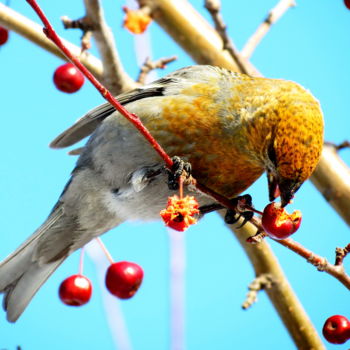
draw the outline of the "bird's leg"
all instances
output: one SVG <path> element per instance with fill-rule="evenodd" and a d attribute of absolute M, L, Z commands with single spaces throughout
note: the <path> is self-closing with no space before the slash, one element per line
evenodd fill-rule
<path fill-rule="evenodd" d="M 218 203 L 211 203 L 213 204 L 204 205 L 200 207 L 199 206 L 200 216 L 204 216 L 204 215 L 209 213 L 215 211 L 219 210 L 224 209 L 224 206 Z"/>
<path fill-rule="evenodd" d="M 166 168 L 166 170 L 168 174 L 168 186 L 170 190 L 177 190 L 179 189 L 179 185 L 178 181 L 180 177 L 180 176 L 184 176 L 185 180 L 184 184 L 186 184 L 186 180 L 190 180 L 191 178 L 191 174 L 192 168 L 190 163 L 183 160 L 179 157 L 177 156 L 173 156 L 175 157 L 172 157 L 173 164 L 171 168 L 171 169 Z"/>

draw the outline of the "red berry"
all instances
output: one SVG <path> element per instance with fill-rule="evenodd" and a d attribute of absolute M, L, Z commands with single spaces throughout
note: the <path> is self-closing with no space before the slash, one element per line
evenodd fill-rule
<path fill-rule="evenodd" d="M 0 26 L 0 46 L 5 44 L 8 40 L 9 33 L 7 29 L 3 27 Z"/>
<path fill-rule="evenodd" d="M 341 315 L 335 315 L 328 318 L 325 323 L 322 331 L 325 338 L 328 342 L 335 344 L 342 344 L 346 342 L 350 337 L 350 324 L 349 320 L 345 317 Z"/>
<path fill-rule="evenodd" d="M 277 239 L 284 239 L 296 232 L 299 227 L 301 223 L 302 216 L 299 210 L 294 211 L 292 214 L 288 214 L 285 209 L 281 207 L 280 203 L 273 202 L 267 205 L 264 210 L 262 217 L 262 225 L 267 234 L 272 238 Z"/>
<path fill-rule="evenodd" d="M 346 7 L 350 10 L 350 0 L 344 0 L 344 3 Z"/>
<path fill-rule="evenodd" d="M 105 281 L 106 286 L 110 293 L 122 299 L 127 299 L 132 297 L 136 292 L 139 288 L 142 282 L 143 276 L 143 272 L 142 268 L 138 265 L 131 262 L 121 261 L 110 265 L 107 271 Z"/>
<path fill-rule="evenodd" d="M 84 83 L 84 75 L 71 63 L 67 63 L 58 67 L 55 72 L 53 77 L 54 83 L 58 90 L 68 93 L 73 93 L 77 91 L 81 88 Z"/>
<path fill-rule="evenodd" d="M 59 296 L 62 302 L 67 305 L 74 306 L 81 306 L 85 304 L 90 300 L 92 292 L 92 286 L 90 280 L 86 277 L 80 274 L 76 274 L 69 277 L 64 280 L 61 284 L 59 288 Z"/>

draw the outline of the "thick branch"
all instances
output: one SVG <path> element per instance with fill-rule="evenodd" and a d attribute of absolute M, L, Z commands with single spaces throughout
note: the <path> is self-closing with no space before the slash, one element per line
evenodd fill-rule
<path fill-rule="evenodd" d="M 277 259 L 266 241 L 254 245 L 246 242 L 248 238 L 256 233 L 256 227 L 249 222 L 240 229 L 235 228 L 234 231 L 236 237 L 244 249 L 250 260 L 254 268 L 256 276 L 265 275 L 271 276 L 272 283 L 269 287 L 265 289 L 267 294 L 284 323 L 295 343 L 298 349 L 316 349 L 321 350 L 325 348 L 322 342 L 312 324 L 308 316 L 285 276 L 281 267 Z M 232 226 L 227 226 L 232 230 Z M 237 225 L 242 224 L 239 221 Z"/>
<path fill-rule="evenodd" d="M 251 74 L 249 70 L 250 66 L 247 62 L 241 55 L 236 48 L 232 41 L 229 37 L 227 33 L 227 27 L 222 16 L 220 11 L 221 9 L 221 4 L 220 0 L 205 0 L 205 8 L 207 9 L 211 16 L 215 25 L 216 30 L 220 36 L 223 42 L 223 49 L 228 51 L 235 62 L 237 66 L 241 72 L 249 75 L 254 75 L 254 70 Z"/>
<path fill-rule="evenodd" d="M 277 22 L 288 9 L 296 5 L 294 0 L 280 0 L 278 4 L 270 11 L 265 19 L 257 29 L 256 31 L 247 42 L 241 51 L 241 55 L 247 59 L 249 59 L 257 46 L 263 38 L 268 32 L 273 24 Z"/>
<path fill-rule="evenodd" d="M 8 7 L 0 3 L 0 25 L 1 25 L 23 36 L 29 40 L 60 58 L 66 60 L 67 59 L 61 52 L 43 33 L 42 26 L 25 17 Z M 103 67 L 100 60 L 88 53 L 86 53 L 81 58 L 81 62 L 93 73 L 96 78 L 100 79 L 103 74 Z M 80 56 L 81 48 L 63 40 L 64 43 L 75 56 Z"/>
<path fill-rule="evenodd" d="M 102 83 L 110 90 L 112 94 L 117 95 L 122 92 L 130 90 L 137 87 L 137 85 L 133 79 L 125 72 L 116 47 L 111 29 L 110 29 L 105 20 L 102 7 L 101 8 L 99 0 L 83 0 L 86 8 L 86 18 L 93 29 L 92 31 L 103 62 L 104 70 L 102 78 Z"/>
<path fill-rule="evenodd" d="M 207 64 L 219 66 L 235 71 L 241 71 L 229 53 L 223 49 L 223 41 L 216 31 L 191 5 L 188 1 L 170 0 L 138 0 L 140 6 L 146 5 L 150 7 L 152 11 L 152 18 L 181 46 L 198 64 Z M 248 66 L 250 74 L 255 76 L 259 75 L 258 71 L 249 62 L 245 62 Z"/>
<path fill-rule="evenodd" d="M 338 154 L 335 146 L 330 144 L 325 144 L 323 150 L 321 159 L 311 178 L 311 181 L 322 194 L 329 203 L 350 227 L 350 169 L 343 161 Z"/>

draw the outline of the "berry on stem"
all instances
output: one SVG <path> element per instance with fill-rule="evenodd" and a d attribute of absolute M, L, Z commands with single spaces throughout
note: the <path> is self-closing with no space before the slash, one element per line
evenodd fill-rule
<path fill-rule="evenodd" d="M 67 63 L 60 66 L 55 70 L 53 78 L 54 83 L 58 90 L 68 93 L 73 93 L 77 91 L 81 88 L 84 83 L 84 75 L 71 63 Z"/>
<path fill-rule="evenodd" d="M 1 26 L 0 27 L 0 46 L 4 45 L 4 44 L 8 41 L 9 33 L 7 29 Z"/>
<path fill-rule="evenodd" d="M 294 211 L 292 214 L 288 214 L 284 208 L 282 208 L 280 203 L 272 202 L 265 207 L 261 220 L 263 228 L 270 237 L 276 239 L 284 239 L 288 237 L 298 230 L 301 223 L 302 216 L 299 210 Z"/>
<path fill-rule="evenodd" d="M 61 284 L 59 288 L 59 296 L 62 302 L 67 305 L 72 306 L 81 306 L 85 304 L 90 300 L 92 292 L 92 286 L 90 280 L 86 277 L 80 274 L 76 274 L 69 277 L 64 280 Z"/>
<path fill-rule="evenodd" d="M 106 286 L 109 292 L 115 296 L 122 299 L 128 299 L 132 297 L 137 291 L 142 283 L 143 277 L 143 271 L 141 267 L 137 264 L 130 262 L 124 261 L 120 261 L 122 262 L 117 262 L 110 265 L 107 271 L 105 281 Z"/>
<path fill-rule="evenodd" d="M 323 327 L 322 333 L 327 341 L 334 344 L 342 344 L 346 342 L 350 337 L 350 321 L 345 317 L 341 315 L 333 315 L 327 319 Z"/>

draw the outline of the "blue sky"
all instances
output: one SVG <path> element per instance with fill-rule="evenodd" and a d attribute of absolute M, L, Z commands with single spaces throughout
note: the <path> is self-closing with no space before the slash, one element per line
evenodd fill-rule
<path fill-rule="evenodd" d="M 77 94 L 68 95 L 57 91 L 52 82 L 52 74 L 61 61 L 12 32 L 9 42 L 0 49 L 0 94 L 2 122 L 0 142 L 1 153 L 0 172 L 0 211 L 1 215 L 0 244 L 0 259 L 4 258 L 29 236 L 44 220 L 55 202 L 68 178 L 76 159 L 66 154 L 66 150 L 50 150 L 47 145 L 53 138 L 87 111 L 102 102 L 102 98 L 88 82 Z M 121 312 L 129 334 L 128 340 L 134 350 L 157 350 L 170 349 L 170 336 L 169 235 L 161 222 L 124 224 L 104 236 L 104 241 L 116 260 L 129 260 L 139 263 L 144 268 L 145 278 L 141 289 L 133 299 L 121 303 L 104 299 L 94 260 L 103 261 L 100 257 L 86 258 L 85 273 L 94 283 L 94 294 L 90 303 L 80 309 L 65 307 L 57 297 L 58 286 L 63 279 L 77 271 L 79 254 L 75 253 L 63 264 L 38 293 L 19 321 L 13 325 L 6 322 L 4 313 L 0 312 L 0 349 L 15 349 L 18 344 L 24 349 L 116 349 L 115 330 L 110 330 L 104 307 L 106 301 L 114 318 Z M 245 297 L 247 286 L 254 277 L 252 267 L 235 239 L 215 214 L 211 214 L 185 233 L 186 254 L 185 260 L 185 343 L 187 349 L 294 349 L 293 344 L 266 295 L 261 293 L 257 304 L 247 311 L 242 311 L 240 306 Z M 340 0 L 322 0 L 318 1 L 298 1 L 298 6 L 287 13 L 273 28 L 254 53 L 252 61 L 265 76 L 293 80 L 308 88 L 320 100 L 326 123 L 325 139 L 338 143 L 349 138 L 350 79 L 350 38 L 349 33 L 350 13 Z M 316 270 L 299 257 L 274 242 L 270 242 L 296 292 L 319 332 L 326 318 L 334 314 L 343 314 L 350 319 L 349 292 L 333 278 Z M 349 244 L 349 229 L 309 182 L 298 193 L 294 206 L 303 211 L 303 223 L 294 238 L 319 254 L 333 261 L 335 247 Z M 256 0 L 236 1 L 222 0 L 225 19 L 236 45 L 241 48 L 271 7 L 275 5 L 275 0 Z M 104 4 L 108 21 L 116 35 L 118 48 L 129 74 L 135 78 L 138 72 L 132 35 L 121 28 L 123 2 L 106 0 Z M 78 45 L 80 33 L 76 31 L 64 31 L 59 19 L 63 14 L 76 19 L 85 13 L 81 2 L 41 0 L 40 3 L 62 36 Z M 176 55 L 180 58 L 159 75 L 194 63 L 154 22 L 150 28 L 154 58 Z M 264 176 L 248 192 L 253 195 L 255 206 L 262 209 L 267 203 L 266 180 Z M 13 9 L 37 21 L 35 14 L 24 1 L 12 1 Z M 192 4 L 208 19 L 200 0 L 192 0 Z M 346 162 L 350 165 L 350 150 L 341 152 Z M 345 349 L 347 345 L 333 346 L 327 343 L 327 349 Z M 114 326 L 122 325 L 121 321 L 112 319 Z"/>

